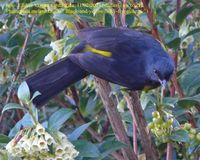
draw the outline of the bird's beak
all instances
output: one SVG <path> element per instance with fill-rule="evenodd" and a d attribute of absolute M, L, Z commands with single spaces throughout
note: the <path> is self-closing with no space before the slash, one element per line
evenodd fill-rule
<path fill-rule="evenodd" d="M 164 90 L 166 86 L 167 82 L 166 80 L 160 80 L 159 78 L 160 85 L 161 83 L 161 88 Z"/>

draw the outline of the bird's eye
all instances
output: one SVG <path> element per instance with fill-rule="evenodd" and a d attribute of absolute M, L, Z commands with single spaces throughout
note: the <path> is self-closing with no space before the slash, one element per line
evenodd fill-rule
<path fill-rule="evenodd" d="M 154 69 L 154 72 L 159 79 L 160 77 L 160 72 L 158 70 Z"/>
<path fill-rule="evenodd" d="M 158 74 L 158 70 L 154 69 L 154 73 L 157 74 Z"/>

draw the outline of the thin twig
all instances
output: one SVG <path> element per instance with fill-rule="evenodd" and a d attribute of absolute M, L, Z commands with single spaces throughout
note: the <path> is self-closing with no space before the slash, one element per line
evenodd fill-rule
<path fill-rule="evenodd" d="M 136 118 L 134 112 L 132 104 L 130 102 L 129 98 L 125 95 L 124 94 L 127 104 L 127 105 L 131 114 L 133 127 L 132 132 L 133 130 L 133 146 L 135 154 L 139 153 L 138 152 L 137 137 L 137 126 L 138 128 Z"/>
<path fill-rule="evenodd" d="M 24 43 L 23 42 L 23 46 L 19 55 L 18 60 L 18 61 L 15 73 L 14 74 L 10 88 L 8 94 L 6 101 L 7 104 L 10 100 L 12 93 L 14 85 L 15 82 L 19 74 L 22 63 L 23 58 L 25 54 L 25 51 L 28 41 L 29 38 L 33 27 L 35 21 L 35 17 L 32 17 L 29 30 L 27 32 Z"/>
<path fill-rule="evenodd" d="M 126 14 L 127 4 L 127 0 L 123 0 L 123 7 L 121 20 L 122 22 L 122 26 L 124 27 L 128 26 L 126 24 Z"/>
<path fill-rule="evenodd" d="M 154 16 L 153 11 L 149 6 L 149 0 L 142 0 L 143 6 L 144 6 L 144 10 L 147 11 L 147 16 L 151 25 L 151 30 L 152 28 L 151 32 L 152 30 L 152 34 L 157 40 L 161 41 L 160 35 L 159 34 L 157 28 L 154 23 Z"/>
<path fill-rule="evenodd" d="M 118 4 L 118 0 L 110 0 L 110 2 L 113 6 L 114 14 L 114 21 L 115 27 L 120 27 L 122 25 L 121 20 L 120 14 L 120 10 L 118 6 L 119 2 Z"/>
<path fill-rule="evenodd" d="M 133 148 L 135 153 L 138 154 L 138 150 L 137 137 L 137 127 L 136 122 L 134 122 L 132 123 L 133 127 Z"/>
<path fill-rule="evenodd" d="M 171 143 L 168 143 L 167 146 L 167 151 L 166 160 L 172 160 L 173 155 L 172 151 L 173 147 Z"/>
<path fill-rule="evenodd" d="M 136 120 L 139 132 L 141 137 L 141 141 L 144 151 L 146 155 L 146 159 L 151 160 L 159 160 L 158 151 L 155 149 L 154 144 L 151 138 L 151 134 L 149 132 L 146 121 L 144 116 L 144 112 L 140 103 L 139 98 L 138 92 L 134 91 L 130 91 L 129 94 L 126 95 L 127 103 L 128 101 L 132 113 L 133 113 Z"/>
<path fill-rule="evenodd" d="M 176 13 L 177 15 L 180 9 L 181 4 L 181 0 L 177 0 L 176 5 Z"/>

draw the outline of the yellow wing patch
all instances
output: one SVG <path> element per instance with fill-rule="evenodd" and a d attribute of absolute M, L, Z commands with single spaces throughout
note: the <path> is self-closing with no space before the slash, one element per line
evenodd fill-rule
<path fill-rule="evenodd" d="M 112 52 L 106 51 L 101 50 L 97 49 L 94 48 L 89 45 L 86 45 L 84 51 L 86 52 L 90 51 L 88 52 L 92 52 L 103 56 L 110 57 L 112 56 Z"/>
<path fill-rule="evenodd" d="M 151 85 L 146 85 L 145 87 L 144 85 L 143 91 L 147 92 L 148 91 L 154 88 L 155 87 L 149 86 Z"/>

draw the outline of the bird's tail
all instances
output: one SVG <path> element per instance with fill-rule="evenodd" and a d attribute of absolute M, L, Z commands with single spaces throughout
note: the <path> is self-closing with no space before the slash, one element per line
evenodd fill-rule
<path fill-rule="evenodd" d="M 42 105 L 57 94 L 72 84 L 80 80 L 88 75 L 88 73 L 70 60 L 69 58 L 65 58 L 57 62 L 52 64 L 45 67 L 39 71 L 27 77 L 26 77 L 25 81 L 26 81 L 30 89 L 32 96 L 35 91 L 39 91 L 41 94 L 34 99 L 33 102 L 37 107 Z"/>

